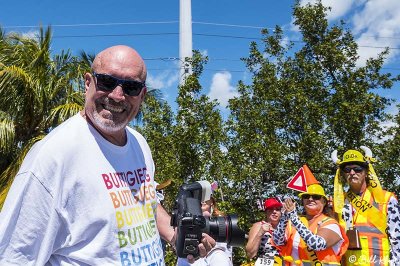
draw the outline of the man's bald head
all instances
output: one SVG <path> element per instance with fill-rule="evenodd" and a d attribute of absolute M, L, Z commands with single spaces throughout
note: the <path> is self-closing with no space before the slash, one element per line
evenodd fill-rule
<path fill-rule="evenodd" d="M 86 120 L 90 122 L 102 136 L 112 143 L 120 146 L 125 145 L 127 140 L 125 129 L 128 124 L 138 113 L 147 92 L 145 84 L 146 76 L 146 68 L 143 59 L 135 50 L 130 47 L 122 45 L 118 45 L 106 49 L 100 52 L 93 61 L 92 67 L 93 73 L 85 73 L 85 109 L 83 113 Z"/>
<path fill-rule="evenodd" d="M 142 58 L 137 51 L 132 48 L 128 46 L 122 45 L 116 45 L 108 48 L 100 52 L 95 58 L 93 62 L 92 67 L 93 71 L 100 73 L 104 73 L 112 75 L 119 74 L 119 78 L 134 79 L 140 79 L 140 81 L 145 82 L 147 74 L 146 67 L 144 62 Z M 124 76 L 120 76 L 122 72 Z"/>

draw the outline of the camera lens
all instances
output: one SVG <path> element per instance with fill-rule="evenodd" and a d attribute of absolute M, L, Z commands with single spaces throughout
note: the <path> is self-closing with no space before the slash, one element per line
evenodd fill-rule
<path fill-rule="evenodd" d="M 243 246 L 245 241 L 245 233 L 238 226 L 238 215 L 229 215 L 226 216 L 211 217 L 208 222 L 208 225 L 206 229 L 206 233 L 213 237 L 217 242 L 224 242 L 228 244 L 226 245 L 237 247 Z"/>

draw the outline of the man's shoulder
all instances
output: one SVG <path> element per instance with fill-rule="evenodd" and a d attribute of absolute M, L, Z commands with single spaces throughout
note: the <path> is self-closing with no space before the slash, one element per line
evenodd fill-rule
<path fill-rule="evenodd" d="M 30 150 L 27 155 L 27 159 L 39 158 L 39 160 L 48 159 L 54 158 L 65 152 L 65 150 L 75 150 L 75 146 L 80 146 L 81 138 L 79 138 L 79 134 L 80 130 L 77 130 L 79 122 L 76 116 L 73 116 L 55 128 L 41 140 L 35 143 Z"/>
<path fill-rule="evenodd" d="M 144 146 L 148 147 L 148 145 L 147 141 L 143 135 L 139 132 L 133 128 L 128 126 L 126 128 L 127 134 L 131 135 L 130 136 L 130 137 L 128 136 L 128 139 L 133 139 L 137 142 L 142 146 Z"/>
<path fill-rule="evenodd" d="M 383 196 L 383 202 L 378 202 L 381 204 L 387 204 L 391 202 L 396 202 L 397 204 L 397 199 L 396 194 L 390 191 L 382 189 L 381 192 L 381 193 Z"/>
<path fill-rule="evenodd" d="M 127 126 L 126 129 L 128 134 L 130 134 L 137 138 L 145 139 L 144 138 L 144 136 L 135 129 L 133 127 Z"/>

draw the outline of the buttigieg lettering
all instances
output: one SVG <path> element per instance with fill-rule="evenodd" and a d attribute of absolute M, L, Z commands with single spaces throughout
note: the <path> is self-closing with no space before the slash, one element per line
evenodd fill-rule
<path fill-rule="evenodd" d="M 139 184 L 150 181 L 150 176 L 146 172 L 147 168 L 140 168 L 133 171 L 109 173 L 107 174 L 102 174 L 102 177 L 104 182 L 108 190 L 115 188 L 126 187 L 134 186 L 135 184 Z"/>
<path fill-rule="evenodd" d="M 139 187 L 139 191 L 135 188 L 122 190 L 114 192 L 109 193 L 115 209 L 116 209 L 123 206 L 132 206 L 139 201 L 147 201 L 155 198 L 156 196 L 156 192 L 154 186 L 151 184 L 143 186 Z"/>

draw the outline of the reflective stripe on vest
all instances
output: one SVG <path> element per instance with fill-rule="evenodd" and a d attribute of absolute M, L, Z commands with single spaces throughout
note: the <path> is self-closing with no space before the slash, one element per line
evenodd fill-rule
<path fill-rule="evenodd" d="M 345 265 L 372 266 L 388 266 L 389 264 L 390 243 L 387 235 L 378 230 L 372 223 L 368 221 L 367 217 L 358 214 L 354 225 L 359 232 L 362 250 L 348 250 L 345 255 Z M 387 221 L 387 208 L 390 198 L 393 194 L 390 192 L 383 190 L 384 194 L 383 197 L 384 201 L 381 205 L 375 202 L 370 192 L 366 190 L 363 199 L 376 207 L 380 212 L 380 219 Z"/>
<path fill-rule="evenodd" d="M 348 245 L 348 240 L 344 232 L 343 228 L 339 226 L 341 230 L 342 237 L 344 240 L 340 248 L 339 255 L 336 255 L 332 248 L 327 248 L 326 250 L 318 251 L 312 251 L 316 253 L 317 257 L 320 262 L 310 261 L 308 254 L 305 250 L 307 247 L 305 243 L 301 238 L 298 251 L 299 259 L 304 263 L 301 265 L 318 265 L 321 261 L 325 265 L 340 265 L 341 256 L 344 252 Z M 293 225 L 289 222 L 287 229 L 287 235 L 289 238 L 286 245 L 282 250 L 283 255 L 291 256 L 293 247 L 293 241 L 295 236 L 297 232 Z M 317 230 L 319 225 L 338 224 L 335 220 L 326 216 L 322 214 L 309 226 L 309 230 L 314 233 L 318 231 Z M 326 219 L 323 223 L 320 222 Z M 306 262 L 309 264 L 304 264 Z"/>

